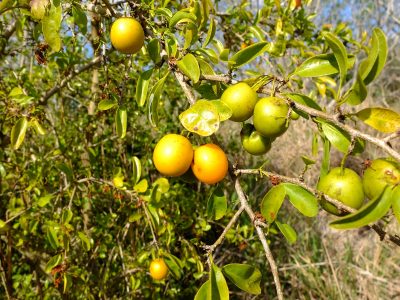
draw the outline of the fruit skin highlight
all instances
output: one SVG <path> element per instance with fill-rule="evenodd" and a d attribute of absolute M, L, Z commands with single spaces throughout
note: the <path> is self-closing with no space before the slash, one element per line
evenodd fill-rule
<path fill-rule="evenodd" d="M 176 177 L 184 174 L 190 168 L 193 158 L 193 148 L 191 142 L 185 137 L 181 135 L 175 134 L 168 134 L 161 138 L 154 148 L 153 155 L 153 161 L 156 168 L 160 173 L 167 176 Z"/>
<path fill-rule="evenodd" d="M 273 139 L 263 136 L 255 130 L 253 125 L 249 124 L 245 124 L 242 129 L 241 133 L 241 140 L 243 148 L 249 153 L 256 156 L 265 154 L 270 150 Z"/>
<path fill-rule="evenodd" d="M 129 17 L 120 17 L 112 24 L 110 32 L 110 37 L 112 45 L 119 51 L 125 54 L 134 54 L 140 50 L 144 43 L 144 38 L 145 38 L 143 29 L 140 23 L 136 19 Z"/>
<path fill-rule="evenodd" d="M 257 131 L 261 134 L 266 137 L 274 138 L 279 136 L 283 134 L 287 129 L 287 121 L 289 107 L 284 100 L 276 97 L 267 97 L 259 100 L 255 106 L 254 110 L 253 121 L 255 127 Z"/>
<path fill-rule="evenodd" d="M 168 272 L 168 268 L 163 259 L 159 258 L 160 259 L 155 259 L 150 263 L 150 267 L 149 269 L 151 277 L 156 280 L 161 280 L 165 278 L 167 276 Z"/>
<path fill-rule="evenodd" d="M 330 197 L 339 201 L 346 205 L 355 209 L 359 209 L 362 205 L 364 200 L 364 193 L 361 179 L 359 175 L 351 169 L 337 167 L 332 169 L 323 177 L 318 181 L 317 189 Z M 328 212 L 336 215 L 340 215 L 340 211 L 332 204 L 323 199 L 321 201 L 321 206 Z"/>
<path fill-rule="evenodd" d="M 200 181 L 207 184 L 214 184 L 224 179 L 228 171 L 228 160 L 224 151 L 218 146 L 214 144 L 207 144 L 200 146 L 194 150 L 194 155 L 193 162 L 191 167 L 194 175 Z"/>
<path fill-rule="evenodd" d="M 221 101 L 223 102 L 231 109 L 232 113 L 230 120 L 237 122 L 243 122 L 250 118 L 253 114 L 254 108 L 258 100 L 258 96 L 256 92 L 247 84 L 243 82 L 240 82 L 229 87 L 224 91 L 221 97 Z"/>
<path fill-rule="evenodd" d="M 400 165 L 393 161 L 384 158 L 380 158 L 372 161 L 370 165 L 364 172 L 363 179 L 362 179 L 364 191 L 367 197 L 372 200 L 379 196 L 383 191 L 386 185 L 393 186 L 400 183 Z"/>

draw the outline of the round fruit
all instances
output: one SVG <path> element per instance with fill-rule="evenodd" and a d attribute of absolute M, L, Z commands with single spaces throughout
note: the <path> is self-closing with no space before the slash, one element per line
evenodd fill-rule
<path fill-rule="evenodd" d="M 371 164 L 365 171 L 362 180 L 365 194 L 369 199 L 373 199 L 379 196 L 383 191 L 386 185 L 390 185 L 393 186 L 400 183 L 400 166 L 395 162 L 385 159 L 375 159 Z"/>
<path fill-rule="evenodd" d="M 241 132 L 241 140 L 243 148 L 249 153 L 253 155 L 262 155 L 268 152 L 271 148 L 271 144 L 273 140 L 273 139 L 266 137 L 263 136 L 257 132 L 251 124 L 245 124 Z"/>
<path fill-rule="evenodd" d="M 153 154 L 153 161 L 158 171 L 166 176 L 170 176 L 174 177 L 179 176 L 183 174 L 190 168 L 193 158 L 193 150 L 192 145 L 189 140 L 185 137 L 180 135 L 174 134 L 168 134 L 161 138 L 159 142 L 156 145 Z"/>
<path fill-rule="evenodd" d="M 138 52 L 144 44 L 144 33 L 143 29 L 141 25 L 138 21 L 133 18 L 129 17 L 121 17 L 116 20 L 112 25 L 110 33 L 110 36 L 112 44 L 117 50 L 125 54 L 132 54 Z"/>
<path fill-rule="evenodd" d="M 152 278 L 156 280 L 160 280 L 164 279 L 167 275 L 168 271 L 167 265 L 165 263 L 163 259 L 159 258 L 160 259 L 155 259 L 151 262 L 149 271 Z"/>
<path fill-rule="evenodd" d="M 228 160 L 223 150 L 218 146 L 214 144 L 206 144 L 201 146 L 194 150 L 194 157 L 192 165 L 192 170 L 194 174 L 198 180 L 204 183 L 210 184 L 214 184 L 222 180 L 226 176 L 228 169 Z"/>
<path fill-rule="evenodd" d="M 236 122 L 242 122 L 247 120 L 253 115 L 253 111 L 258 99 L 258 95 L 249 85 L 243 82 L 241 82 L 227 88 L 224 92 L 221 97 L 221 101 L 225 103 L 232 111 L 232 115 L 229 119 Z"/>
<path fill-rule="evenodd" d="M 253 121 L 255 127 L 258 132 L 264 136 L 273 138 L 282 135 L 287 129 L 287 120 L 289 107 L 284 100 L 279 98 L 273 97 L 267 97 L 259 100 L 255 106 L 254 110 Z"/>
<path fill-rule="evenodd" d="M 355 209 L 359 209 L 362 205 L 364 200 L 364 193 L 361 179 L 357 173 L 350 169 L 346 168 L 341 169 L 340 166 L 332 169 L 323 177 L 318 181 L 317 189 L 327 195 L 341 202 L 347 206 L 351 207 Z M 340 214 L 339 210 L 332 204 L 325 200 L 321 201 L 321 206 L 327 211 L 333 214 L 338 215 Z"/>

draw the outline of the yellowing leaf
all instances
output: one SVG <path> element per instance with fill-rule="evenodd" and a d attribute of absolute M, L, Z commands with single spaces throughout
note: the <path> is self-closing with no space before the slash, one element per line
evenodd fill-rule
<path fill-rule="evenodd" d="M 11 135 L 11 143 L 14 149 L 17 150 L 20 146 L 24 140 L 26 132 L 28 125 L 28 121 L 26 117 L 22 117 L 16 122 L 12 128 Z"/>
<path fill-rule="evenodd" d="M 375 129 L 382 132 L 387 133 L 392 133 L 400 130 L 400 114 L 394 111 L 384 108 L 374 107 L 372 108 L 367 108 L 357 112 L 356 116 L 365 123 Z"/>

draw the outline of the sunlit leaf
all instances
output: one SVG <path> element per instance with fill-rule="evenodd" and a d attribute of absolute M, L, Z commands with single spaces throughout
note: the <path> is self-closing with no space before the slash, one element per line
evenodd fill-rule
<path fill-rule="evenodd" d="M 234 264 L 230 264 L 223 266 L 222 270 L 225 276 L 239 288 L 247 292 L 252 294 L 259 295 L 261 292 L 260 281 L 261 283 L 261 274 L 260 270 L 250 265 L 244 264 L 232 263 Z"/>
<path fill-rule="evenodd" d="M 16 122 L 12 128 L 11 133 L 11 144 L 16 151 L 21 145 L 24 140 L 27 128 L 28 128 L 28 121 L 26 117 L 22 117 Z"/>
<path fill-rule="evenodd" d="M 267 51 L 269 43 L 267 42 L 259 42 L 251 45 L 239 51 L 229 58 L 229 65 L 232 67 L 238 67 L 247 63 L 248 63 L 253 60 L 264 52 Z"/>
<path fill-rule="evenodd" d="M 335 148 L 343 153 L 347 153 L 351 144 L 351 138 L 349 134 L 335 125 L 331 123 L 324 122 L 320 125 L 324 134 L 329 141 Z M 364 141 L 361 140 L 356 138 L 353 153 L 359 153 L 363 152 L 365 145 Z"/>
<path fill-rule="evenodd" d="M 153 68 L 148 70 L 141 73 L 137 82 L 135 96 L 137 104 L 138 102 L 139 107 L 142 107 L 145 103 L 147 98 L 148 92 L 151 76 L 153 72 Z"/>
<path fill-rule="evenodd" d="M 268 223 L 272 223 L 276 218 L 279 211 L 284 200 L 286 195 L 286 191 L 282 184 L 275 186 L 272 187 L 264 197 L 261 203 L 261 213 Z"/>
<path fill-rule="evenodd" d="M 163 90 L 164 84 L 169 74 L 169 70 L 152 88 L 149 95 L 148 108 L 147 106 L 148 118 L 150 122 L 150 123 L 153 127 L 157 127 L 158 125 L 158 115 L 159 103 Z"/>
<path fill-rule="evenodd" d="M 339 68 L 340 80 L 340 85 L 339 89 L 343 86 L 346 80 L 348 62 L 347 59 L 347 53 L 346 49 L 343 44 L 339 39 L 338 37 L 333 34 L 329 32 L 325 32 L 324 36 L 329 46 L 332 50 Z"/>
<path fill-rule="evenodd" d="M 229 300 L 229 290 L 225 279 L 222 272 L 216 265 L 212 264 L 210 274 L 211 295 L 211 299 Z"/>
<path fill-rule="evenodd" d="M 116 100 L 112 99 L 104 99 L 106 100 L 101 100 L 98 105 L 98 109 L 102 111 L 108 110 L 118 105 L 118 102 Z"/>
<path fill-rule="evenodd" d="M 182 72 L 184 74 L 188 77 L 194 82 L 192 83 L 196 83 L 199 81 L 200 75 L 200 70 L 198 62 L 194 56 L 193 54 L 187 53 L 182 59 L 177 62 L 177 65 Z"/>
<path fill-rule="evenodd" d="M 291 244 L 295 243 L 297 239 L 297 234 L 295 230 L 288 224 L 281 223 L 277 221 L 275 221 L 275 223 L 277 226 L 279 230 L 284 236 L 290 245 Z"/>
<path fill-rule="evenodd" d="M 62 10 L 61 5 L 57 6 L 51 5 L 49 12 L 43 17 L 42 22 L 42 29 L 45 41 L 49 44 L 53 52 L 58 52 L 61 48 L 61 39 L 59 33 L 61 27 L 62 15 Z"/>
<path fill-rule="evenodd" d="M 222 218 L 226 213 L 227 209 L 227 200 L 222 189 L 223 188 L 217 187 L 213 192 L 209 199 L 208 198 L 207 209 L 207 216 L 212 219 L 214 220 L 218 220 Z"/>
<path fill-rule="evenodd" d="M 115 114 L 115 122 L 116 130 L 118 137 L 122 139 L 126 136 L 127 128 L 127 111 L 125 107 L 122 106 L 118 108 Z"/>
<path fill-rule="evenodd" d="M 295 208 L 304 215 L 310 217 L 315 217 L 318 213 L 318 201 L 316 197 L 311 193 L 300 186 L 295 184 L 289 183 L 282 183 L 283 186 L 290 201 Z"/>
<path fill-rule="evenodd" d="M 392 110 L 385 108 L 375 107 L 367 108 L 360 111 L 356 113 L 356 116 L 365 123 L 375 129 L 382 132 L 387 133 L 392 133 L 400 130 L 400 114 Z"/>
<path fill-rule="evenodd" d="M 339 72 L 339 67 L 337 62 L 333 53 L 327 54 L 322 54 L 311 57 L 306 60 L 298 67 L 296 69 L 293 74 L 303 77 L 316 77 L 330 75 L 335 74 Z M 348 56 L 347 63 L 347 69 L 351 69 L 354 64 L 355 60 L 354 56 Z"/>

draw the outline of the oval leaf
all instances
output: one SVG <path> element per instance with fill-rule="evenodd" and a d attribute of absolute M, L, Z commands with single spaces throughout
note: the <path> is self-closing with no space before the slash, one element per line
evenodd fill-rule
<path fill-rule="evenodd" d="M 210 24 L 208 29 L 207 36 L 202 46 L 204 48 L 211 42 L 215 35 L 216 31 L 216 26 L 214 18 L 211 18 L 210 20 Z"/>
<path fill-rule="evenodd" d="M 52 52 L 58 52 L 61 48 L 61 40 L 59 32 L 61 26 L 62 16 L 62 10 L 61 5 L 56 6 L 52 5 L 49 11 L 43 18 L 42 21 L 42 29 L 45 41 L 50 45 Z"/>
<path fill-rule="evenodd" d="M 211 294 L 211 299 L 214 299 L 229 300 L 229 290 L 225 279 L 222 272 L 221 271 L 217 266 L 213 264 L 211 268 L 210 276 Z"/>
<path fill-rule="evenodd" d="M 134 156 L 133 158 L 132 156 L 132 175 L 133 183 L 136 184 L 139 182 L 141 175 L 141 169 L 142 171 L 141 163 L 138 157 Z"/>
<path fill-rule="evenodd" d="M 192 83 L 196 83 L 199 81 L 200 75 L 200 68 L 198 62 L 193 54 L 189 53 L 188 53 L 179 61 L 177 63 L 178 68 L 188 77 L 194 82 Z"/>
<path fill-rule="evenodd" d="M 193 105 L 188 109 L 180 114 L 179 118 L 182 124 L 186 129 L 190 131 L 198 134 L 202 136 L 209 136 L 218 130 L 220 121 L 218 111 L 215 106 L 211 101 L 199 100 Z"/>
<path fill-rule="evenodd" d="M 196 16 L 192 13 L 181 11 L 177 11 L 172 17 L 169 22 L 169 25 L 170 29 L 171 29 L 178 24 L 184 22 L 190 22 L 195 23 L 196 19 Z"/>
<path fill-rule="evenodd" d="M 137 82 L 135 96 L 137 104 L 141 107 L 145 104 L 147 97 L 149 85 L 152 73 L 153 73 L 153 68 L 148 70 L 141 73 Z"/>
<path fill-rule="evenodd" d="M 60 264 L 62 260 L 62 254 L 58 254 L 50 258 L 50 259 L 47 263 L 45 268 L 45 272 L 49 273 L 50 272 L 51 272 L 53 268 Z"/>
<path fill-rule="evenodd" d="M 26 117 L 22 117 L 16 122 L 12 128 L 11 133 L 11 144 L 16 151 L 21 145 L 24 140 L 27 128 L 28 128 L 28 121 Z"/>
<path fill-rule="evenodd" d="M 151 90 L 149 98 L 147 110 L 150 123 L 153 127 L 157 127 L 158 123 L 158 115 L 159 103 L 162 93 L 165 81 L 169 74 L 169 70 L 168 72 L 155 84 Z"/>
<path fill-rule="evenodd" d="M 115 100 L 111 99 L 107 99 L 100 101 L 98 105 L 98 109 L 102 111 L 108 110 L 116 106 L 119 103 Z"/>
<path fill-rule="evenodd" d="M 339 68 L 340 80 L 340 84 L 339 91 L 341 88 L 346 81 L 347 69 L 348 62 L 347 59 L 347 53 L 346 49 L 343 44 L 339 39 L 338 37 L 333 34 L 329 32 L 328 32 L 324 34 L 324 36 L 329 46 L 332 50 Z"/>
<path fill-rule="evenodd" d="M 343 153 L 347 153 L 351 144 L 351 139 L 348 133 L 344 131 L 336 126 L 330 123 L 324 123 L 320 124 L 324 134 L 331 144 L 337 149 Z M 365 146 L 364 142 L 358 139 L 356 139 L 355 145 L 353 151 L 353 153 L 360 153 L 364 150 L 364 146 Z"/>
<path fill-rule="evenodd" d="M 378 54 L 373 66 L 368 73 L 368 68 L 369 64 L 365 66 L 365 71 L 363 74 L 364 83 L 367 85 L 378 77 L 382 70 L 386 62 L 388 54 L 388 48 L 385 33 L 380 29 L 376 27 L 373 31 L 372 44 L 378 44 Z"/>
<path fill-rule="evenodd" d="M 283 185 L 291 203 L 298 211 L 304 215 L 310 217 L 315 217 L 318 213 L 318 201 L 316 197 L 311 193 L 300 186 L 290 183 L 283 183 Z"/>
<path fill-rule="evenodd" d="M 261 274 L 260 270 L 250 265 L 244 264 L 239 264 L 233 263 L 235 264 L 230 264 L 223 266 L 222 270 L 226 277 L 239 288 L 247 292 L 252 294 L 259 295 L 261 292 L 260 284 L 261 280 Z"/>
<path fill-rule="evenodd" d="M 295 230 L 288 224 L 284 224 L 277 221 L 275 221 L 275 223 L 280 231 L 284 236 L 290 245 L 291 244 L 295 243 L 297 239 L 297 234 Z"/>
<path fill-rule="evenodd" d="M 280 208 L 284 200 L 286 195 L 286 191 L 284 187 L 280 184 L 271 188 L 268 192 L 264 197 L 261 203 L 261 213 L 268 223 L 270 223 L 274 222 L 276 218 Z"/>
<path fill-rule="evenodd" d="M 161 48 L 159 39 L 155 38 L 148 43 L 147 48 L 149 55 L 153 62 L 156 64 L 161 61 L 161 57 L 160 54 Z"/>
<path fill-rule="evenodd" d="M 211 298 L 210 287 L 210 280 L 207 280 L 206 282 L 202 284 L 202 285 L 196 294 L 194 298 L 194 300 L 209 300 L 213 298 Z"/>
<path fill-rule="evenodd" d="M 122 139 L 126 136 L 127 128 L 127 111 L 125 107 L 119 107 L 116 112 L 115 117 L 116 131 L 118 136 Z"/>
<path fill-rule="evenodd" d="M 365 205 L 356 212 L 348 215 L 330 223 L 329 225 L 333 228 L 338 229 L 352 229 L 362 227 L 375 222 L 383 217 L 388 211 L 392 203 L 392 190 L 390 187 L 386 187 L 382 193 L 377 198 L 372 200 Z"/>
<path fill-rule="evenodd" d="M 267 51 L 269 43 L 267 42 L 258 42 L 241 50 L 236 53 L 229 59 L 229 63 L 230 67 L 234 67 L 236 68 L 249 62 L 253 60 L 258 56 L 264 52 Z"/>
<path fill-rule="evenodd" d="M 173 255 L 167 253 L 164 258 L 165 262 L 167 265 L 169 270 L 175 278 L 179 280 L 181 278 L 184 266 L 180 259 Z"/>
<path fill-rule="evenodd" d="M 207 216 L 212 219 L 214 220 L 218 220 L 222 218 L 226 213 L 227 209 L 227 200 L 222 189 L 218 186 L 213 192 L 209 199 L 208 198 L 207 209 Z"/>
<path fill-rule="evenodd" d="M 80 231 L 78 231 L 78 236 L 82 243 L 83 248 L 87 251 L 89 251 L 91 247 L 91 244 L 89 238 L 85 235 L 86 234 Z"/>
<path fill-rule="evenodd" d="M 333 53 L 327 54 L 322 54 L 311 57 L 306 60 L 298 67 L 296 69 L 293 74 L 303 77 L 316 77 L 335 74 L 339 72 L 339 67 Z M 354 56 L 348 56 L 347 63 L 347 69 L 350 69 L 354 64 L 355 60 Z"/>
<path fill-rule="evenodd" d="M 375 129 L 382 132 L 387 133 L 392 133 L 400 130 L 400 114 L 394 111 L 384 108 L 374 107 L 372 108 L 367 108 L 357 112 L 356 116 L 365 123 Z"/>

